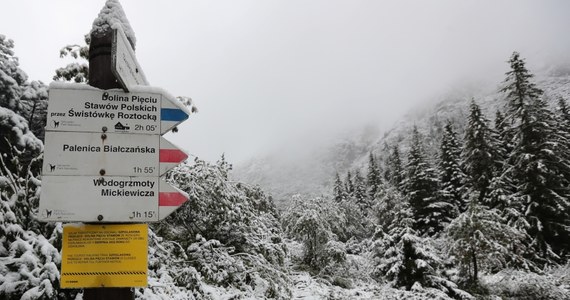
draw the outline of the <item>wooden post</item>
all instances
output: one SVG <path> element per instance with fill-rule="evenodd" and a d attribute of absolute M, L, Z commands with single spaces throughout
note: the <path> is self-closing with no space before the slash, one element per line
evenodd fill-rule
<path fill-rule="evenodd" d="M 103 33 L 97 33 L 95 32 L 91 34 L 91 39 L 89 51 L 89 85 L 101 89 L 122 88 L 112 71 L 112 53 L 113 31 L 109 30 Z"/>
<path fill-rule="evenodd" d="M 112 71 L 111 61 L 113 34 L 112 29 L 102 33 L 92 33 L 89 51 L 89 85 L 101 89 L 122 88 Z M 83 298 L 85 300 L 135 300 L 134 288 L 85 288 Z"/>
<path fill-rule="evenodd" d="M 135 296 L 134 289 L 130 288 L 89 288 L 84 290 L 83 300 L 87 300 L 134 300 Z"/>

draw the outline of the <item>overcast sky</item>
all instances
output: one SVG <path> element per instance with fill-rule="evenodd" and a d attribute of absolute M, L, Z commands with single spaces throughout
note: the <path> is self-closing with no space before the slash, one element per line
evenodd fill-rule
<path fill-rule="evenodd" d="M 137 37 L 137 56 L 151 85 L 162 87 L 175 95 L 184 95 L 193 98 L 200 111 L 181 126 L 180 133 L 167 137 L 192 154 L 211 161 L 217 159 L 222 152 L 234 163 L 277 147 L 294 144 L 298 145 L 372 122 L 386 128 L 405 112 L 462 80 L 482 77 L 500 81 L 507 67 L 505 62 L 514 50 L 520 51 L 531 66 L 539 67 L 554 61 L 569 61 L 570 1 L 447 1 L 297 0 L 157 1 L 123 0 L 122 5 Z M 80 44 L 106 1 L 46 0 L 5 1 L 1 4 L 0 33 L 14 40 L 22 69 L 34 80 L 50 82 L 56 68 L 65 65 L 67 61 L 59 58 L 59 49 L 67 44 Z"/>

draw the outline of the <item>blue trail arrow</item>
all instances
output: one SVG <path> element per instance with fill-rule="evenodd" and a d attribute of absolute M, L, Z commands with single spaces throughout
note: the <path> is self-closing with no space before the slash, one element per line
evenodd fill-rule
<path fill-rule="evenodd" d="M 187 119 L 188 119 L 189 115 L 187 113 L 180 109 L 166 108 L 161 108 L 161 121 L 183 121 Z"/>

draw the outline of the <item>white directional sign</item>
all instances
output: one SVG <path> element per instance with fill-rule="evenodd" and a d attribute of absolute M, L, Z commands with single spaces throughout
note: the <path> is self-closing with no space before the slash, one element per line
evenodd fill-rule
<path fill-rule="evenodd" d="M 71 221 L 92 222 L 154 222 L 163 219 L 187 200 L 188 195 L 156 177 L 91 176 L 44 176 L 42 182 L 42 196 L 39 209 L 39 218 L 44 221 L 50 221 L 67 222 Z"/>
<path fill-rule="evenodd" d="M 186 154 L 164 138 L 155 135 L 139 134 L 95 133 L 72 132 L 60 133 L 62 132 L 47 131 L 45 138 L 44 167 L 43 165 L 44 174 L 48 176 L 63 175 L 93 175 L 97 174 L 111 176 L 151 176 L 158 177 L 187 158 Z"/>
<path fill-rule="evenodd" d="M 83 84 L 61 83 L 51 83 L 49 89 L 49 100 L 46 130 L 51 131 L 96 132 L 123 133 L 150 134 L 164 134 L 178 124 L 187 119 L 190 113 L 183 105 L 167 92 L 159 88 L 140 86 L 135 87 L 132 92 L 128 93 L 116 89 L 110 90 L 101 90 Z"/>
<path fill-rule="evenodd" d="M 133 86 L 138 85 L 148 85 L 148 82 L 138 62 L 133 49 L 122 28 L 120 26 L 113 30 L 112 57 L 112 71 L 126 91 L 132 91 Z"/>

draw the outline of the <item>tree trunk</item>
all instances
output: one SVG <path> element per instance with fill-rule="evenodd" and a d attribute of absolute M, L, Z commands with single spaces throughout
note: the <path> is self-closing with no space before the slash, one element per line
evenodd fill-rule
<path fill-rule="evenodd" d="M 474 249 L 472 249 L 471 254 L 472 258 L 473 270 L 473 274 L 472 281 L 473 283 L 477 283 L 478 279 L 478 267 L 477 262 L 476 253 Z"/>

